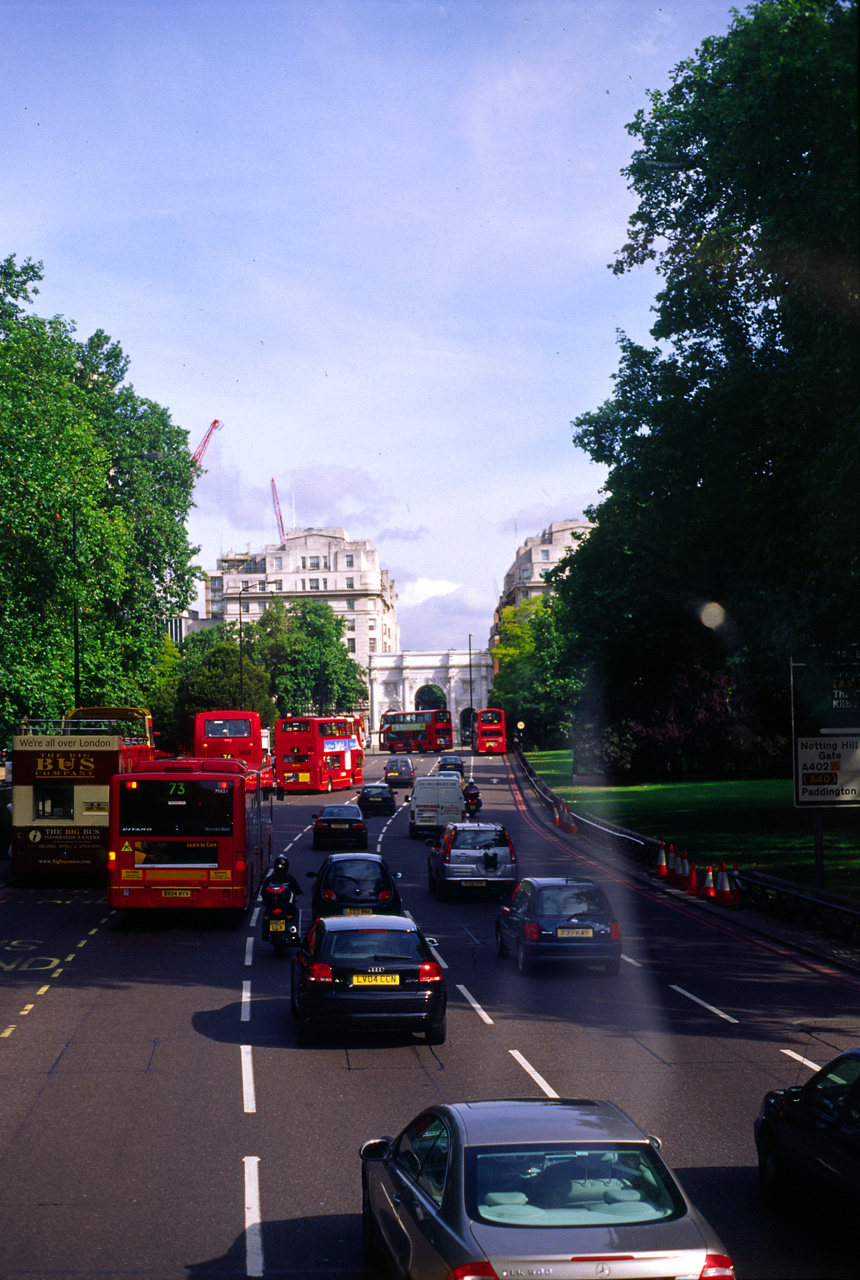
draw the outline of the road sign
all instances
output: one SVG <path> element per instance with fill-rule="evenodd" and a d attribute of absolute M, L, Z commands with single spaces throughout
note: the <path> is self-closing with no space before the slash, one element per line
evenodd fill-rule
<path fill-rule="evenodd" d="M 794 757 L 794 802 L 797 807 L 830 807 L 836 805 L 860 805 L 860 654 L 856 649 L 791 663 Z"/>

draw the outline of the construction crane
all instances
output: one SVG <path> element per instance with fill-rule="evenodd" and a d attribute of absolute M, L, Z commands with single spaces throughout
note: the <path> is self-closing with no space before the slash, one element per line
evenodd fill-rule
<path fill-rule="evenodd" d="M 274 477 L 271 481 L 272 496 L 280 544 L 284 544 L 286 537 L 278 495 Z"/>
<path fill-rule="evenodd" d="M 210 440 L 215 431 L 221 429 L 223 422 L 215 418 L 210 424 L 203 438 L 192 456 L 193 463 L 200 465 L 204 456 Z"/>

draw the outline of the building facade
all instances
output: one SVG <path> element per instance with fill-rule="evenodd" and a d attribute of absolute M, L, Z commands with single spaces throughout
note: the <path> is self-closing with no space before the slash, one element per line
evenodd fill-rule
<path fill-rule="evenodd" d="M 415 710 L 417 693 L 425 686 L 436 686 L 444 693 L 454 729 L 455 743 L 462 741 L 462 730 L 471 724 L 470 710 L 488 706 L 487 697 L 492 684 L 493 669 L 489 651 L 475 649 L 458 651 L 410 651 L 371 656 L 368 671 L 369 697 L 369 724 L 372 744 L 378 745 L 378 731 L 382 714 L 387 711 Z"/>
<path fill-rule="evenodd" d="M 395 584 L 385 569 L 380 568 L 377 551 L 371 540 L 349 540 L 342 528 L 290 530 L 281 545 L 267 545 L 261 552 L 230 552 L 220 558 L 216 569 L 206 577 L 206 614 L 214 621 L 258 621 L 270 602 L 278 597 L 288 602 L 298 599 L 323 600 L 346 621 L 345 645 L 352 658 L 367 670 L 374 655 L 395 653 L 400 647 Z"/>
<path fill-rule="evenodd" d="M 577 538 L 588 534 L 595 526 L 586 520 L 563 520 L 553 522 L 537 536 L 529 537 L 517 550 L 515 560 L 505 575 L 503 589 L 496 608 L 489 643 L 491 649 L 498 644 L 501 615 L 504 608 L 518 605 L 532 596 L 548 594 L 550 589 L 545 581 L 546 574 L 577 544 Z"/>

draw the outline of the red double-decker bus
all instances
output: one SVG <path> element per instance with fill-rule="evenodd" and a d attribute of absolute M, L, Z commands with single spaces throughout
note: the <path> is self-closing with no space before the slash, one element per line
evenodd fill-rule
<path fill-rule="evenodd" d="M 237 759 L 243 761 L 249 769 L 260 774 L 262 785 L 269 788 L 273 787 L 273 774 L 271 756 L 267 746 L 263 740 L 263 732 L 259 713 L 245 710 L 214 710 L 196 713 L 194 721 L 192 754 L 195 758 L 212 759 Z"/>
<path fill-rule="evenodd" d="M 501 754 L 506 752 L 506 740 L 505 717 L 504 712 L 499 709 L 488 708 L 479 710 L 474 714 L 473 723 L 473 750 L 478 754 L 486 754 L 490 753 Z"/>
<path fill-rule="evenodd" d="M 274 729 L 274 761 L 275 783 L 280 791 L 330 791 L 363 785 L 363 753 L 352 716 L 318 717 L 284 717 L 276 721 Z"/>
<path fill-rule="evenodd" d="M 116 773 L 132 767 L 137 760 L 152 760 L 156 755 L 150 711 L 143 707 L 78 707 L 59 720 L 21 723 L 12 738 L 12 868 L 16 875 L 58 875 L 65 878 L 105 872 L 108 864 L 110 779 Z"/>
<path fill-rule="evenodd" d="M 246 910 L 259 887 L 263 869 L 271 858 L 272 828 L 272 794 L 256 771 L 248 770 L 242 761 L 186 758 L 136 763 L 131 771 L 113 776 L 110 786 L 110 846 L 108 856 L 108 905 L 124 909 L 185 907 Z"/>
<path fill-rule="evenodd" d="M 395 753 L 424 753 L 450 750 L 453 744 L 451 713 L 446 709 L 383 713 L 380 723 L 380 749 Z"/>

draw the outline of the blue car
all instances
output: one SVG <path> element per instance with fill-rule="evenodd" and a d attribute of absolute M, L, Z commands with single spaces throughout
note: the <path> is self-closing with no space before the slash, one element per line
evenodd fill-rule
<path fill-rule="evenodd" d="M 497 952 L 501 959 L 513 952 L 521 974 L 529 974 L 539 961 L 568 960 L 601 964 L 612 977 L 619 973 L 622 947 L 620 923 L 603 889 L 592 880 L 577 877 L 559 878 L 528 877 L 519 883 L 509 904 L 501 906 L 495 929 Z"/>

